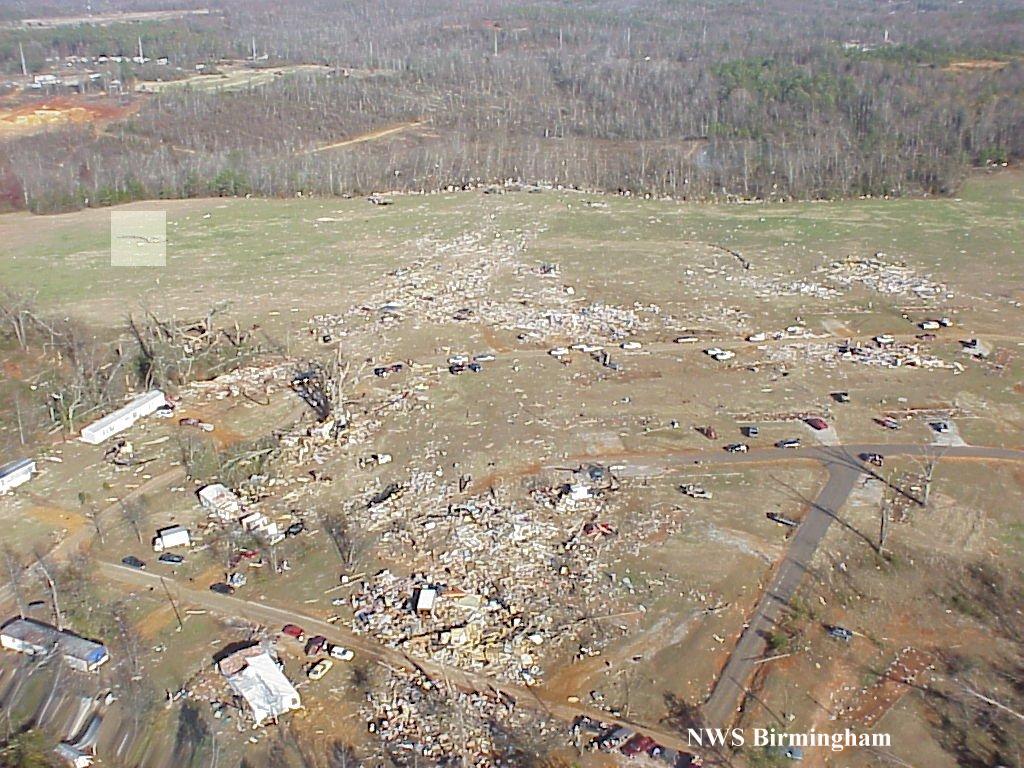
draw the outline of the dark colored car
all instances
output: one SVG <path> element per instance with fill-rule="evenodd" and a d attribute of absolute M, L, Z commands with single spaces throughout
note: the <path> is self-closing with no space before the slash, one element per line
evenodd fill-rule
<path fill-rule="evenodd" d="M 470 362 L 467 367 L 470 372 L 478 373 L 482 371 L 482 364 L 475 362 Z"/>
<path fill-rule="evenodd" d="M 322 635 L 318 635 L 309 639 L 307 643 L 306 642 L 305 652 L 307 656 L 314 656 L 322 652 L 329 652 L 329 646 L 327 638 Z"/>
<path fill-rule="evenodd" d="M 884 458 L 881 454 L 875 453 L 860 453 L 860 459 L 865 462 L 877 467 L 882 467 L 884 463 Z"/>
<path fill-rule="evenodd" d="M 630 757 L 638 755 L 658 746 L 656 741 L 648 736 L 641 734 L 635 734 L 620 747 L 620 752 L 624 755 Z"/>
<path fill-rule="evenodd" d="M 284 634 L 295 639 L 300 642 L 304 641 L 306 636 L 304 631 L 301 627 L 290 623 L 283 626 L 282 630 L 282 634 Z"/>
<path fill-rule="evenodd" d="M 847 642 L 849 642 L 854 636 L 853 632 L 845 628 L 838 626 L 830 626 L 826 628 L 826 630 L 830 637 Z"/>
<path fill-rule="evenodd" d="M 126 556 L 121 559 L 122 565 L 141 570 L 146 568 L 146 564 L 138 558 L 133 556 Z"/>
<path fill-rule="evenodd" d="M 175 565 L 183 563 L 185 558 L 181 555 L 172 553 L 164 553 L 159 556 L 158 561 L 162 563 Z"/>
<path fill-rule="evenodd" d="M 234 587 L 226 583 L 218 582 L 210 585 L 209 589 L 216 593 L 226 595 L 232 595 L 235 591 Z"/>
<path fill-rule="evenodd" d="M 285 537 L 293 537 L 299 535 L 305 530 L 305 526 L 303 522 L 299 521 L 288 526 L 285 530 Z"/>

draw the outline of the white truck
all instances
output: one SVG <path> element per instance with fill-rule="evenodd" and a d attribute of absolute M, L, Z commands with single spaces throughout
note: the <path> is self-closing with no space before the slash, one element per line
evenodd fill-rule
<path fill-rule="evenodd" d="M 189 530 L 181 525 L 175 525 L 158 530 L 152 542 L 154 551 L 160 552 L 177 547 L 188 547 L 192 544 Z"/>

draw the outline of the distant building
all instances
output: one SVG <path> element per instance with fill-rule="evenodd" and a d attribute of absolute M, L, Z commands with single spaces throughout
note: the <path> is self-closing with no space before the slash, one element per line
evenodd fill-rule
<path fill-rule="evenodd" d="M 82 429 L 80 435 L 82 441 L 91 444 L 99 444 L 111 436 L 131 427 L 138 419 L 151 414 L 167 404 L 164 394 L 159 390 L 153 390 L 132 400 L 124 406 Z"/>
<path fill-rule="evenodd" d="M 29 481 L 33 473 L 36 469 L 36 462 L 30 459 L 23 459 L 0 466 L 0 493 L 5 493 Z"/>
<path fill-rule="evenodd" d="M 35 620 L 18 618 L 7 623 L 0 631 L 0 647 L 32 656 L 44 656 L 55 652 L 59 654 L 69 666 L 78 671 L 93 672 L 109 660 L 109 653 L 103 645 L 86 639 Z"/>
<path fill-rule="evenodd" d="M 256 727 L 268 720 L 276 721 L 279 716 L 301 707 L 301 700 L 298 692 L 284 674 L 269 646 L 254 645 L 240 650 L 219 661 L 218 668 L 234 692 L 245 700 L 251 711 Z"/>

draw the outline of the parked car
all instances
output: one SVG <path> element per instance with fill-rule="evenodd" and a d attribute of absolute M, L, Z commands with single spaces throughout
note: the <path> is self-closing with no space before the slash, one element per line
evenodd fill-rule
<path fill-rule="evenodd" d="M 465 367 L 470 371 L 474 373 L 478 373 L 482 371 L 482 365 L 477 362 L 471 362 Z"/>
<path fill-rule="evenodd" d="M 743 427 L 741 431 L 746 437 L 751 438 L 756 438 L 759 434 L 759 427 L 755 425 L 749 425 Z"/>
<path fill-rule="evenodd" d="M 779 441 L 775 443 L 775 447 L 779 448 L 790 449 L 800 448 L 801 442 L 799 438 L 787 438 Z"/>
<path fill-rule="evenodd" d="M 743 443 L 735 443 L 724 446 L 724 450 L 731 453 L 745 453 L 749 450 L 749 446 Z"/>
<path fill-rule="evenodd" d="M 284 533 L 286 537 L 293 537 L 299 535 L 305 530 L 305 526 L 303 522 L 300 521 L 293 523 L 286 528 Z"/>
<path fill-rule="evenodd" d="M 307 677 L 311 680 L 316 681 L 322 679 L 333 666 L 334 662 L 329 659 L 322 659 L 311 666 L 307 672 Z"/>
<path fill-rule="evenodd" d="M 948 433 L 950 429 L 948 422 L 944 421 L 937 421 L 929 423 L 930 428 L 937 433 L 942 434 Z"/>
<path fill-rule="evenodd" d="M 646 752 L 657 745 L 656 741 L 648 736 L 639 733 L 634 735 L 621 746 L 619 751 L 628 757 L 632 757 Z"/>
<path fill-rule="evenodd" d="M 850 398 L 849 393 L 845 391 L 837 391 L 831 393 L 831 396 L 834 401 L 838 403 L 850 403 Z"/>
<path fill-rule="evenodd" d="M 209 589 L 216 593 L 226 595 L 231 595 L 235 593 L 235 588 L 226 583 L 218 582 L 210 585 Z"/>
<path fill-rule="evenodd" d="M 828 429 L 828 425 L 826 421 L 819 417 L 808 417 L 804 422 L 817 431 L 822 431 Z"/>
<path fill-rule="evenodd" d="M 892 431 L 897 431 L 901 429 L 901 425 L 895 418 L 888 417 L 875 418 L 876 423 Z"/>
<path fill-rule="evenodd" d="M 335 645 L 330 648 L 329 653 L 332 658 L 344 661 L 351 661 L 354 657 L 354 653 L 352 650 L 339 645 Z"/>
<path fill-rule="evenodd" d="M 884 458 L 881 454 L 875 453 L 861 453 L 860 458 L 861 460 L 874 466 L 881 467 L 884 463 Z"/>
<path fill-rule="evenodd" d="M 328 642 L 326 637 L 322 635 L 318 635 L 309 639 L 306 644 L 305 651 L 306 655 L 311 656 L 317 655 L 327 646 Z"/>
<path fill-rule="evenodd" d="M 159 556 L 158 561 L 162 563 L 175 565 L 183 563 L 185 558 L 181 555 L 172 553 L 164 553 Z"/>
<path fill-rule="evenodd" d="M 833 638 L 848 642 L 854 637 L 854 633 L 850 630 L 839 626 L 827 626 L 826 630 L 829 636 Z"/>
<path fill-rule="evenodd" d="M 283 626 L 281 632 L 285 635 L 291 637 L 300 642 L 304 642 L 306 637 L 304 630 L 297 625 L 289 623 Z"/>
<path fill-rule="evenodd" d="M 123 565 L 140 570 L 146 569 L 146 564 L 138 558 L 133 556 L 124 556 L 121 561 Z"/>
<path fill-rule="evenodd" d="M 624 350 L 638 350 L 642 348 L 641 343 L 636 341 L 627 341 L 620 344 L 620 348 Z"/>
<path fill-rule="evenodd" d="M 717 433 L 715 429 L 709 425 L 705 426 L 701 426 L 696 428 L 698 432 L 708 439 L 711 440 L 717 440 Z"/>

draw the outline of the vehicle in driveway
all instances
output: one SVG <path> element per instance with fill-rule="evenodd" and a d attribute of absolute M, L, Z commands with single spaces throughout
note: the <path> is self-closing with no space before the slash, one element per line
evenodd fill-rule
<path fill-rule="evenodd" d="M 234 594 L 235 590 L 231 585 L 221 582 L 210 584 L 209 590 L 218 594 L 229 595 Z"/>
<path fill-rule="evenodd" d="M 650 737 L 642 734 L 635 734 L 622 745 L 619 750 L 622 754 L 628 757 L 632 757 L 647 752 L 651 749 L 658 746 L 656 741 Z"/>
<path fill-rule="evenodd" d="M 805 419 L 805 423 L 816 431 L 822 431 L 828 429 L 828 425 L 826 421 L 819 417 L 810 417 Z"/>
<path fill-rule="evenodd" d="M 133 556 L 126 556 L 122 558 L 121 563 L 126 566 L 132 568 L 142 570 L 146 568 L 146 564 L 138 558 Z"/>
<path fill-rule="evenodd" d="M 775 447 L 779 448 L 790 449 L 800 448 L 801 442 L 799 438 L 790 438 L 781 440 L 775 443 Z"/>
<path fill-rule="evenodd" d="M 281 630 L 282 634 L 291 637 L 300 642 L 305 642 L 306 635 L 303 629 L 297 625 L 289 623 L 284 625 Z"/>
<path fill-rule="evenodd" d="M 299 521 L 288 526 L 285 530 L 285 536 L 289 538 L 299 535 L 305 530 L 305 526 L 303 522 Z"/>
<path fill-rule="evenodd" d="M 885 428 L 893 431 L 897 431 L 901 429 L 901 425 L 895 418 L 888 417 L 875 418 L 876 423 Z"/>
<path fill-rule="evenodd" d="M 307 672 L 307 677 L 311 680 L 316 681 L 322 679 L 333 666 L 334 662 L 329 659 L 322 659 L 311 666 Z"/>
<path fill-rule="evenodd" d="M 159 556 L 158 561 L 162 563 L 175 565 L 183 563 L 185 558 L 182 555 L 170 553 L 164 553 Z"/>
<path fill-rule="evenodd" d="M 860 460 L 877 467 L 882 467 L 884 463 L 884 458 L 881 454 L 875 453 L 860 453 Z"/>
<path fill-rule="evenodd" d="M 743 443 L 735 443 L 724 446 L 724 450 L 731 453 L 745 453 L 749 451 L 749 446 Z"/>
<path fill-rule="evenodd" d="M 746 437 L 751 438 L 756 438 L 759 434 L 759 427 L 755 425 L 750 425 L 742 427 L 742 432 Z"/>
<path fill-rule="evenodd" d="M 334 645 L 330 647 L 329 654 L 332 658 L 342 661 L 351 661 L 354 657 L 354 653 L 352 650 L 340 645 Z"/>
<path fill-rule="evenodd" d="M 325 649 L 328 644 L 327 638 L 322 635 L 317 635 L 310 638 L 306 644 L 305 653 L 308 656 L 315 656 Z"/>
<path fill-rule="evenodd" d="M 930 428 L 935 432 L 941 434 L 949 433 L 950 429 L 948 422 L 944 421 L 935 421 L 929 423 Z"/>

